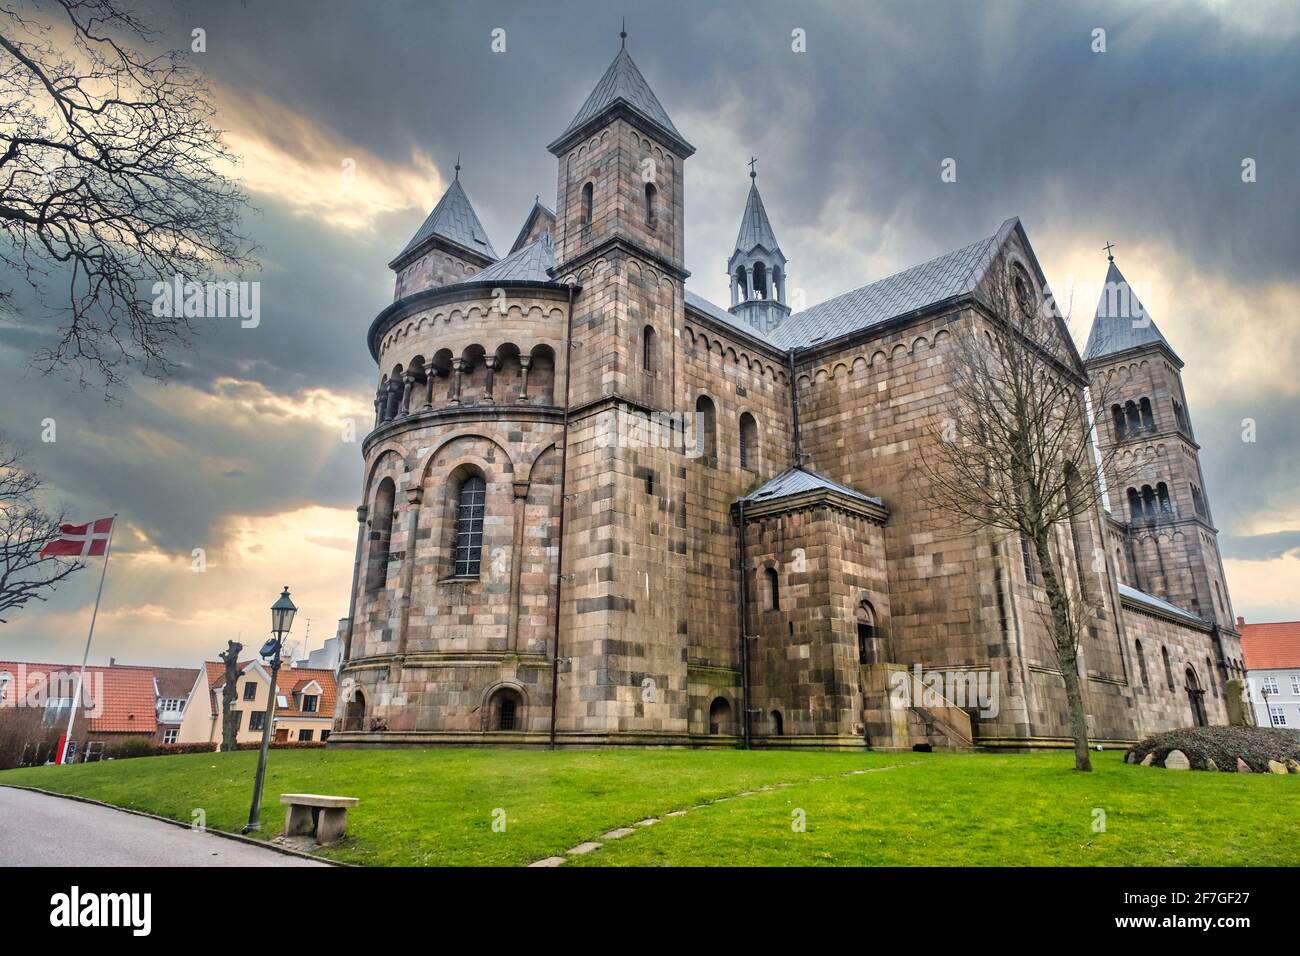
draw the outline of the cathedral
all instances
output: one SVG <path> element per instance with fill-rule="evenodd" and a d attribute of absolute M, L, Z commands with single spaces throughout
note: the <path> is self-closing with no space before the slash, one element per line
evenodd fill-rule
<path fill-rule="evenodd" d="M 558 165 L 555 210 L 536 201 L 502 256 L 476 215 L 460 173 L 393 262 L 395 297 L 371 322 L 366 340 L 377 367 L 374 426 L 363 441 L 362 495 L 333 746 L 410 745 L 814 747 L 818 748 L 1051 747 L 1071 744 L 1064 683 L 1043 612 L 1045 594 L 1029 551 L 1000 531 L 944 536 L 942 507 L 917 462 L 934 412 L 952 386 L 952 342 L 985 319 L 977 292 L 996 270 L 1014 269 L 1035 299 L 1048 287 L 1022 224 L 1012 217 L 983 239 L 807 308 L 791 307 L 788 265 L 752 172 L 735 245 L 725 259 L 731 302 L 718 305 L 691 291 L 684 250 L 685 167 L 693 152 L 624 47 L 549 149 Z M 1101 502 L 1067 534 L 1072 566 L 1097 568 L 1079 666 L 1092 741 L 1116 746 L 1166 728 L 1227 722 L 1243 663 L 1177 353 L 1152 321 L 1134 322 L 1103 294 L 1084 353 L 1067 346 L 1075 372 L 1119 397 L 1097 415 L 1096 447 L 1133 466 L 1109 476 L 1100 468 Z M 1107 287 L 1129 287 L 1111 258 Z"/>

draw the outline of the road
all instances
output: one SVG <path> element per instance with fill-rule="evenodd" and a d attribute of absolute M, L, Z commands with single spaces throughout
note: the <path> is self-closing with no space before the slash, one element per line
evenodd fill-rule
<path fill-rule="evenodd" d="M 321 866 L 325 864 L 97 805 L 0 786 L 0 866 L 154 867 L 172 866 L 261 867 L 268 866 Z"/>

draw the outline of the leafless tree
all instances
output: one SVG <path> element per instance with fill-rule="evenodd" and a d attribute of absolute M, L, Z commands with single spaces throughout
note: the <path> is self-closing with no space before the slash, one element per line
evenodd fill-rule
<path fill-rule="evenodd" d="M 205 84 L 178 53 L 139 53 L 156 39 L 156 32 L 116 0 L 0 0 L 0 264 L 29 284 L 36 299 L 57 318 L 57 342 L 38 351 L 34 360 L 45 371 L 75 368 L 82 384 L 101 379 L 110 393 L 131 366 L 156 377 L 171 370 L 170 354 L 190 340 L 193 322 L 182 315 L 155 315 L 151 298 L 140 295 L 141 285 L 180 277 L 201 281 L 254 266 L 252 244 L 238 232 L 246 197 L 224 170 L 234 162 L 212 123 L 213 110 Z M 14 311 L 16 289 L 0 287 L 0 303 Z"/>
<path fill-rule="evenodd" d="M 238 713 L 235 709 L 237 681 L 239 674 L 238 657 L 244 647 L 238 641 L 228 641 L 228 649 L 219 655 L 224 664 L 225 679 L 222 696 L 222 751 L 233 752 L 237 749 Z"/>
<path fill-rule="evenodd" d="M 44 510 L 39 501 L 42 478 L 26 467 L 20 449 L 0 434 L 0 624 L 6 623 L 9 613 L 20 609 L 31 599 L 42 601 L 63 581 L 85 565 L 62 558 L 40 558 L 40 552 L 49 541 L 58 536 L 63 516 L 55 516 Z"/>
<path fill-rule="evenodd" d="M 1098 464 L 1114 475 L 1113 450 L 1099 463 L 1092 410 L 1109 406 L 1105 382 L 1090 385 L 1070 341 L 1067 325 L 1050 296 L 1038 297 L 1023 267 L 999 260 L 980 289 L 975 319 L 954 337 L 949 370 L 954 382 L 944 409 L 932 424 L 935 434 L 921 455 L 921 464 L 936 491 L 938 503 L 960 524 L 1015 538 L 1040 578 L 1047 606 L 1039 604 L 1065 686 L 1077 770 L 1091 771 L 1084 696 L 1079 669 L 1079 640 L 1095 616 L 1101 593 L 1105 559 L 1100 539 L 1083 555 L 1079 529 L 1090 529 L 1102 496 Z M 1076 572 L 1073 582 L 1068 572 L 1071 557 Z"/>

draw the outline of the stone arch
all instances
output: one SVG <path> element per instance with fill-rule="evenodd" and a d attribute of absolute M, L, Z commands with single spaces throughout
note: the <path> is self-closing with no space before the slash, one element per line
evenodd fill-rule
<path fill-rule="evenodd" d="M 708 734 L 713 735 L 735 735 L 736 731 L 733 722 L 733 707 L 727 697 L 722 694 L 714 697 L 709 706 L 708 723 Z"/>
<path fill-rule="evenodd" d="M 482 715 L 482 731 L 487 732 L 520 732 L 525 730 L 527 726 L 526 716 L 529 708 L 529 699 L 526 687 L 517 681 L 501 680 L 488 686 L 481 695 L 480 711 Z M 510 726 L 501 726 L 507 714 L 503 705 L 511 705 L 509 712 Z"/>

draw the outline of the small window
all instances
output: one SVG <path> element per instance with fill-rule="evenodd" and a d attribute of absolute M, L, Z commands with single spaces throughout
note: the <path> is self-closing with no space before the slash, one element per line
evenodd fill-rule
<path fill-rule="evenodd" d="M 260 731 L 264 729 L 265 725 L 265 712 L 261 711 L 252 711 L 249 715 L 249 730 L 254 731 Z"/>
<path fill-rule="evenodd" d="M 657 190 L 654 184 L 647 182 L 644 187 L 645 209 L 645 224 L 652 229 L 656 227 L 656 204 Z"/>
<path fill-rule="evenodd" d="M 780 611 L 780 593 L 778 572 L 773 568 L 767 568 L 764 573 L 767 591 L 767 609 L 775 611 Z"/>
<path fill-rule="evenodd" d="M 489 710 L 490 720 L 490 728 L 499 731 L 512 731 L 521 729 L 521 700 L 516 690 L 504 688 L 494 693 Z"/>
<path fill-rule="evenodd" d="M 314 738 L 314 731 L 310 729 L 300 729 L 298 733 L 298 741 L 303 742 L 311 742 Z"/>
<path fill-rule="evenodd" d="M 582 223 L 584 227 L 589 227 L 592 225 L 594 216 L 594 188 L 592 183 L 588 182 L 583 186 L 582 193 Z"/>
<path fill-rule="evenodd" d="M 1143 686 L 1149 686 L 1150 682 L 1148 672 L 1147 663 L 1140 640 L 1135 640 L 1135 649 L 1140 669 L 1141 681 Z"/>
<path fill-rule="evenodd" d="M 257 685 L 253 680 L 249 680 L 244 683 L 243 698 L 246 701 L 250 701 L 255 699 L 257 694 Z"/>
<path fill-rule="evenodd" d="M 1275 695 L 1280 692 L 1279 685 L 1277 678 L 1273 676 L 1269 676 L 1262 679 L 1262 689 L 1265 694 Z"/>
<path fill-rule="evenodd" d="M 323 742 L 328 740 L 331 734 L 331 730 L 322 730 L 320 736 L 320 740 Z"/>
<path fill-rule="evenodd" d="M 654 367 L 654 341 L 655 333 L 652 326 L 646 325 L 643 330 L 642 355 L 642 366 L 644 371 L 653 371 Z"/>
<path fill-rule="evenodd" d="M 1161 651 L 1164 667 L 1166 674 L 1168 689 L 1172 692 L 1174 689 L 1174 680 L 1170 658 L 1167 648 L 1162 646 Z"/>
<path fill-rule="evenodd" d="M 1269 710 L 1272 726 L 1286 726 L 1287 723 L 1283 706 L 1277 705 L 1269 705 Z"/>
<path fill-rule="evenodd" d="M 758 432 L 755 417 L 746 411 L 740 418 L 740 437 L 739 450 L 740 466 L 746 469 L 755 470 L 757 466 L 758 454 Z"/>
<path fill-rule="evenodd" d="M 302 705 L 301 710 L 305 713 L 313 713 L 317 712 L 319 698 L 315 695 L 305 695 L 302 699 Z"/>
<path fill-rule="evenodd" d="M 478 577 L 480 573 L 483 533 L 486 486 L 484 479 L 476 474 L 465 478 L 460 487 L 457 506 L 456 535 L 454 545 L 454 574 L 459 577 Z"/>
<path fill-rule="evenodd" d="M 1026 581 L 1031 585 L 1036 583 L 1036 577 L 1028 537 L 1021 531 L 1020 538 L 1022 558 Z"/>
<path fill-rule="evenodd" d="M 1291 694 L 1300 696 L 1300 677 L 1295 676 L 1291 676 L 1290 680 L 1291 686 Z"/>

